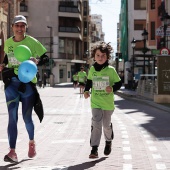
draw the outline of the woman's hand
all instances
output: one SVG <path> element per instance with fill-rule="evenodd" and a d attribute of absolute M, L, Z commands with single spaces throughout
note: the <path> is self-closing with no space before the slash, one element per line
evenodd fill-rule
<path fill-rule="evenodd" d="M 84 91 L 84 97 L 86 100 L 89 96 L 90 98 L 90 94 L 87 90 L 85 93 Z"/>
<path fill-rule="evenodd" d="M 0 72 L 4 69 L 5 65 L 4 64 L 0 64 Z"/>
<path fill-rule="evenodd" d="M 109 93 L 113 92 L 113 88 L 111 86 L 107 86 L 106 88 L 106 92 Z"/>
<path fill-rule="evenodd" d="M 35 59 L 37 58 L 31 57 L 30 58 L 31 62 L 32 61 L 37 65 L 39 60 Z"/>

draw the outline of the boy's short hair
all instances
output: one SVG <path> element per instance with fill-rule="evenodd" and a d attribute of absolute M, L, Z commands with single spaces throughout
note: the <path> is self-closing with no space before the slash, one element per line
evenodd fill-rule
<path fill-rule="evenodd" d="M 108 43 L 102 41 L 97 43 L 91 48 L 91 57 L 94 58 L 95 56 L 96 50 L 99 49 L 102 53 L 106 53 L 106 54 L 109 60 L 111 56 L 112 51 L 113 53 L 113 48 L 111 47 L 110 42 Z"/>

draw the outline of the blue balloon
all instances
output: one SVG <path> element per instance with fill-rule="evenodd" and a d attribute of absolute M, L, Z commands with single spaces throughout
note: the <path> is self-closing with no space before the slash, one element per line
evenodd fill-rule
<path fill-rule="evenodd" d="M 18 70 L 18 77 L 21 82 L 26 83 L 30 82 L 36 75 L 37 73 L 37 68 L 36 64 L 32 61 L 31 60 L 27 60 L 23 62 L 22 62 L 19 67 Z"/>

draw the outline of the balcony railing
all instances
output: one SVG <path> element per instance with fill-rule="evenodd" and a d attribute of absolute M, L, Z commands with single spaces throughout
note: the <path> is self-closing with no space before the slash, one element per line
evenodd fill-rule
<path fill-rule="evenodd" d="M 77 8 L 79 7 L 71 7 L 63 6 L 59 6 L 59 12 L 65 12 L 74 13 L 78 13 L 81 11 Z"/>
<path fill-rule="evenodd" d="M 80 59 L 79 55 L 73 54 L 59 53 L 57 58 L 60 59 L 68 59 L 72 60 L 75 59 L 80 60 Z"/>
<path fill-rule="evenodd" d="M 67 27 L 59 26 L 59 32 L 66 32 L 75 33 L 79 33 L 80 32 L 80 28 L 78 27 Z"/>

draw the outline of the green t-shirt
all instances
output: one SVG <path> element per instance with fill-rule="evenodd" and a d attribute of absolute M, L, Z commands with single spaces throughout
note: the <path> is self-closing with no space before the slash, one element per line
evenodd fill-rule
<path fill-rule="evenodd" d="M 47 50 L 45 48 L 39 41 L 32 37 L 28 35 L 27 34 L 24 40 L 23 38 L 23 40 L 19 42 L 15 42 L 13 41 L 13 37 L 10 37 L 10 38 L 6 40 L 4 48 L 5 53 L 7 54 L 8 60 L 8 68 L 14 68 L 14 72 L 17 76 L 18 74 L 18 68 L 21 63 L 22 62 L 20 62 L 15 58 L 14 53 L 15 48 L 20 45 L 24 45 L 28 47 L 31 51 L 32 55 L 31 57 L 35 57 L 43 55 Z M 32 81 L 34 83 L 36 83 L 37 82 L 36 75 Z"/>
<path fill-rule="evenodd" d="M 92 66 L 89 71 L 88 75 L 88 79 L 91 80 L 92 80 L 92 86 L 91 103 L 91 107 L 94 108 L 99 108 L 103 110 L 114 110 L 115 106 L 114 105 L 114 94 L 113 92 L 109 93 L 108 94 L 105 90 L 107 86 L 111 86 L 111 88 L 114 84 L 115 83 L 120 81 L 121 80 L 116 71 L 114 67 L 110 66 L 106 67 L 100 71 L 96 71 L 94 68 L 94 66 Z"/>
<path fill-rule="evenodd" d="M 87 76 L 87 75 L 85 71 L 82 71 L 78 72 L 78 81 L 81 83 L 85 83 Z"/>
<path fill-rule="evenodd" d="M 78 75 L 73 75 L 73 81 L 78 81 Z"/>

